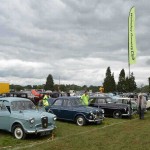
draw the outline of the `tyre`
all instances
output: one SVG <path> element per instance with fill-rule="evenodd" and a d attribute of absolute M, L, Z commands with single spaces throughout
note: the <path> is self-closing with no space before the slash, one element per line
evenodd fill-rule
<path fill-rule="evenodd" d="M 86 121 L 84 117 L 80 115 L 81 116 L 77 116 L 76 119 L 76 124 L 80 126 L 84 126 L 86 123 Z"/>
<path fill-rule="evenodd" d="M 16 124 L 18 125 L 14 125 L 13 128 L 12 132 L 14 137 L 17 139 L 25 139 L 26 135 L 24 131 L 24 130 L 20 124 Z"/>
<path fill-rule="evenodd" d="M 117 110 L 113 112 L 113 118 L 118 118 L 116 119 L 121 118 L 122 118 L 122 113 L 118 110 Z"/>

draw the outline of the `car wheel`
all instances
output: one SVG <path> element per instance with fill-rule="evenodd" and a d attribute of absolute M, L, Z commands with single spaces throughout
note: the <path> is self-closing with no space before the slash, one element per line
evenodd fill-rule
<path fill-rule="evenodd" d="M 13 126 L 13 131 L 12 129 L 13 133 L 13 136 L 17 139 L 25 139 L 26 135 L 21 125 L 18 124 L 18 125 Z"/>
<path fill-rule="evenodd" d="M 122 115 L 120 111 L 118 110 L 117 110 L 113 112 L 113 118 L 122 118 Z"/>
<path fill-rule="evenodd" d="M 86 121 L 84 117 L 82 116 L 77 116 L 76 119 L 76 124 L 80 126 L 84 126 L 86 123 Z"/>

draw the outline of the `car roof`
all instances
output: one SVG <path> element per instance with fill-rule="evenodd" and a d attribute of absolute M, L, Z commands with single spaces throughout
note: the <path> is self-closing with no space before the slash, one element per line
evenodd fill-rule
<path fill-rule="evenodd" d="M 104 99 L 108 98 L 112 99 L 112 97 L 106 96 L 90 96 L 90 98 L 91 98 Z"/>
<path fill-rule="evenodd" d="M 58 97 L 54 99 L 59 99 L 57 98 L 62 99 L 72 99 L 81 98 L 77 96 L 61 96 L 63 97 Z"/>
<path fill-rule="evenodd" d="M 129 100 L 131 99 L 132 100 L 134 98 L 122 97 L 118 97 L 120 98 L 115 98 L 119 100 L 119 99 L 123 99 L 126 100 L 124 99 Z"/>
<path fill-rule="evenodd" d="M 51 105 L 57 100 L 61 100 L 62 101 L 68 99 L 72 101 L 75 99 L 80 99 L 80 97 L 73 96 L 75 97 L 67 96 L 62 96 L 64 97 L 51 98 L 48 99 L 48 101 Z"/>
<path fill-rule="evenodd" d="M 16 97 L 1 97 L 0 100 L 4 100 L 9 102 L 18 101 L 32 101 L 26 98 Z"/>
<path fill-rule="evenodd" d="M 62 96 L 64 97 L 51 98 L 47 99 L 50 100 L 54 101 L 58 99 L 61 100 L 67 99 L 71 100 L 78 99 L 82 99 L 80 97 L 74 96 L 73 97 L 69 96 Z"/>

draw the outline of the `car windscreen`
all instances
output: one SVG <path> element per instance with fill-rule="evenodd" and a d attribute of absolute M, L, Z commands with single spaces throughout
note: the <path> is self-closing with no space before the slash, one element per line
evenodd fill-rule
<path fill-rule="evenodd" d="M 11 107 L 12 111 L 23 110 L 35 110 L 36 108 L 34 104 L 30 101 L 14 101 L 12 102 L 11 103 Z"/>

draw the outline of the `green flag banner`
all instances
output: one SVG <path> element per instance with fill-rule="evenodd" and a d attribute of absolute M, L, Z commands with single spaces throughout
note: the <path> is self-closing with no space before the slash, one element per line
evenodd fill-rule
<path fill-rule="evenodd" d="M 137 51 L 136 46 L 136 42 L 135 27 L 135 7 L 132 7 L 129 14 L 128 25 L 128 58 L 129 64 L 135 64 L 136 62 L 136 55 Z"/>

